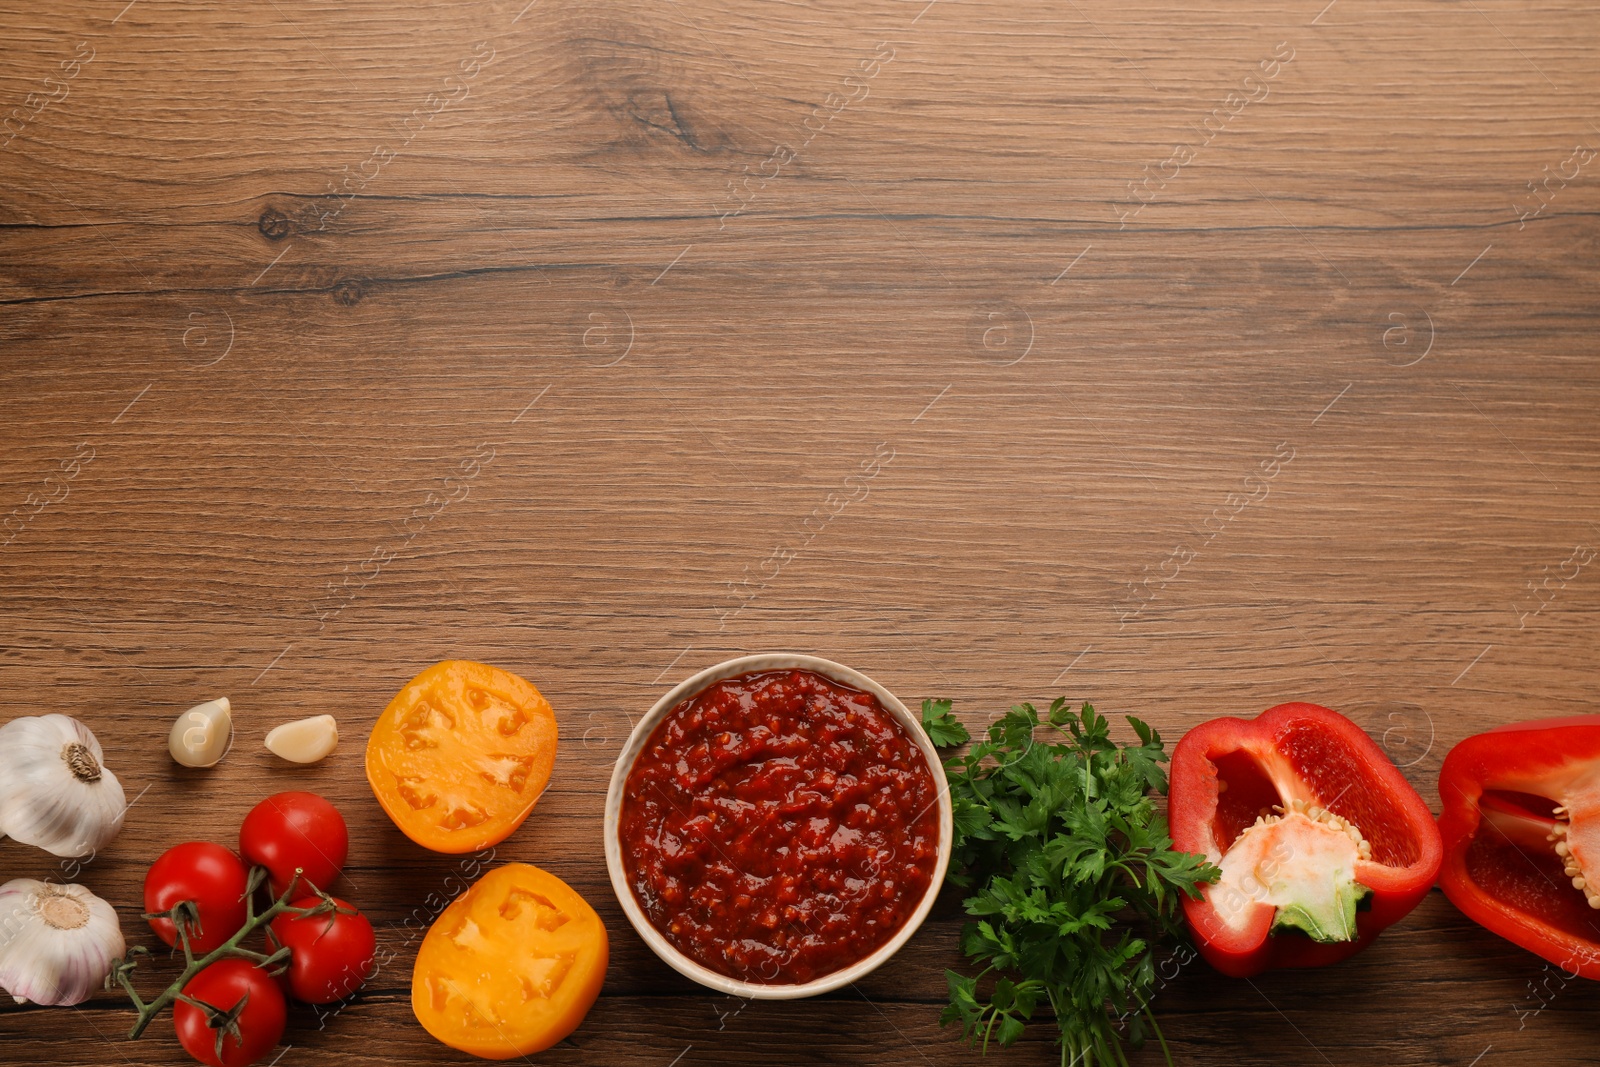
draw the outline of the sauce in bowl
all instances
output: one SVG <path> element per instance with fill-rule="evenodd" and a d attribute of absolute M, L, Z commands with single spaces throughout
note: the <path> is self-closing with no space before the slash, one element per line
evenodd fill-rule
<path fill-rule="evenodd" d="M 681 953 L 722 975 L 760 984 L 802 984 L 854 964 L 890 940 L 917 909 L 929 887 L 939 852 L 938 792 L 922 751 L 874 696 L 807 670 L 791 669 L 749 673 L 715 682 L 676 706 L 653 731 L 627 776 L 618 831 L 627 880 L 650 923 Z"/>

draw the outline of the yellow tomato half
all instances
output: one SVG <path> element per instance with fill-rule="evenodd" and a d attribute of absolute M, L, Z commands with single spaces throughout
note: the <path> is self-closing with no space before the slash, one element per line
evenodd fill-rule
<path fill-rule="evenodd" d="M 383 711 L 369 736 L 366 757 L 367 777 L 377 799 L 396 826 L 416 843 L 441 853 L 475 852 L 502 841 L 524 821 L 549 781 L 557 751 L 557 725 L 552 707 L 530 682 L 499 668 L 467 661 L 445 661 L 428 668 L 409 682 Z"/>
<path fill-rule="evenodd" d="M 448 1046 L 485 1059 L 505 1059 L 534 1053 L 552 1046 L 578 1027 L 599 994 L 609 959 L 608 939 L 603 923 L 591 906 L 562 880 L 538 867 L 514 862 L 490 872 L 446 908 L 423 939 L 413 971 L 412 1006 L 417 1019 L 429 1033 Z"/>

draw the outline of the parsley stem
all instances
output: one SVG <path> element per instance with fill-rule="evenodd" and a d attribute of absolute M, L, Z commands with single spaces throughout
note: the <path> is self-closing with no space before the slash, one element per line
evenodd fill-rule
<path fill-rule="evenodd" d="M 956 827 L 948 880 L 970 891 L 963 903 L 970 918 L 961 940 L 969 959 L 983 968 L 975 979 L 949 971 L 950 999 L 940 1023 L 960 1023 L 964 1038 L 975 1046 L 1012 1045 L 1032 1018 L 1035 1003 L 1046 996 L 1055 1016 L 1062 1067 L 1130 1067 L 1120 1026 L 1132 1015 L 1141 1038 L 1145 1021 L 1155 1031 L 1168 1067 L 1174 1062 L 1150 1008 L 1155 956 L 1165 942 L 1183 938 L 1179 901 L 1219 875 L 1202 857 L 1174 850 L 1161 797 L 1166 792 L 1165 753 L 1158 732 L 1130 716 L 1137 741 L 1123 745 L 1111 737 L 1110 722 L 1086 703 L 1076 712 L 1060 697 L 1043 716 L 1032 704 L 1020 704 L 998 720 L 962 754 L 945 760 Z M 972 740 L 945 700 L 923 702 L 923 722 L 939 747 L 952 748 Z M 993 970 L 998 984 L 986 999 L 976 989 Z"/>
<path fill-rule="evenodd" d="M 1141 999 L 1141 1009 L 1157 1038 L 1161 1048 L 1167 1067 L 1174 1067 L 1174 1062 L 1170 1050 L 1163 1033 L 1147 1001 Z"/>

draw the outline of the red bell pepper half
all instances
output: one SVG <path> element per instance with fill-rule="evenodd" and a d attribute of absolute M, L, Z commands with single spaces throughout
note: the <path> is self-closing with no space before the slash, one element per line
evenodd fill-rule
<path fill-rule="evenodd" d="M 1184 899 L 1186 917 L 1201 954 L 1221 973 L 1243 978 L 1276 967 L 1320 966 L 1350 957 L 1414 908 L 1433 885 L 1443 856 L 1438 830 L 1426 805 L 1380 748 L 1352 721 L 1333 711 L 1307 702 L 1275 706 L 1253 720 L 1218 718 L 1187 732 L 1173 750 L 1168 813 L 1176 848 L 1205 856 L 1223 875 L 1196 900 Z"/>
<path fill-rule="evenodd" d="M 1506 726 L 1464 739 L 1447 754 L 1439 779 L 1443 809 L 1439 823 L 1446 851 L 1439 883 L 1450 901 L 1476 923 L 1574 974 L 1600 980 L 1600 834 L 1600 715 L 1530 721 Z"/>

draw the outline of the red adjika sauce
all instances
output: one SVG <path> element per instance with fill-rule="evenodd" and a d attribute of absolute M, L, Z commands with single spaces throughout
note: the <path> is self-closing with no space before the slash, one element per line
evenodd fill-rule
<path fill-rule="evenodd" d="M 864 959 L 894 936 L 916 910 L 929 886 L 939 850 L 937 788 L 921 751 L 875 697 L 803 669 L 749 673 L 715 683 L 675 707 L 652 733 L 626 780 L 619 837 L 629 882 L 648 919 L 678 950 L 712 970 L 736 979 L 765 984 L 799 984 L 819 978 Z"/>

